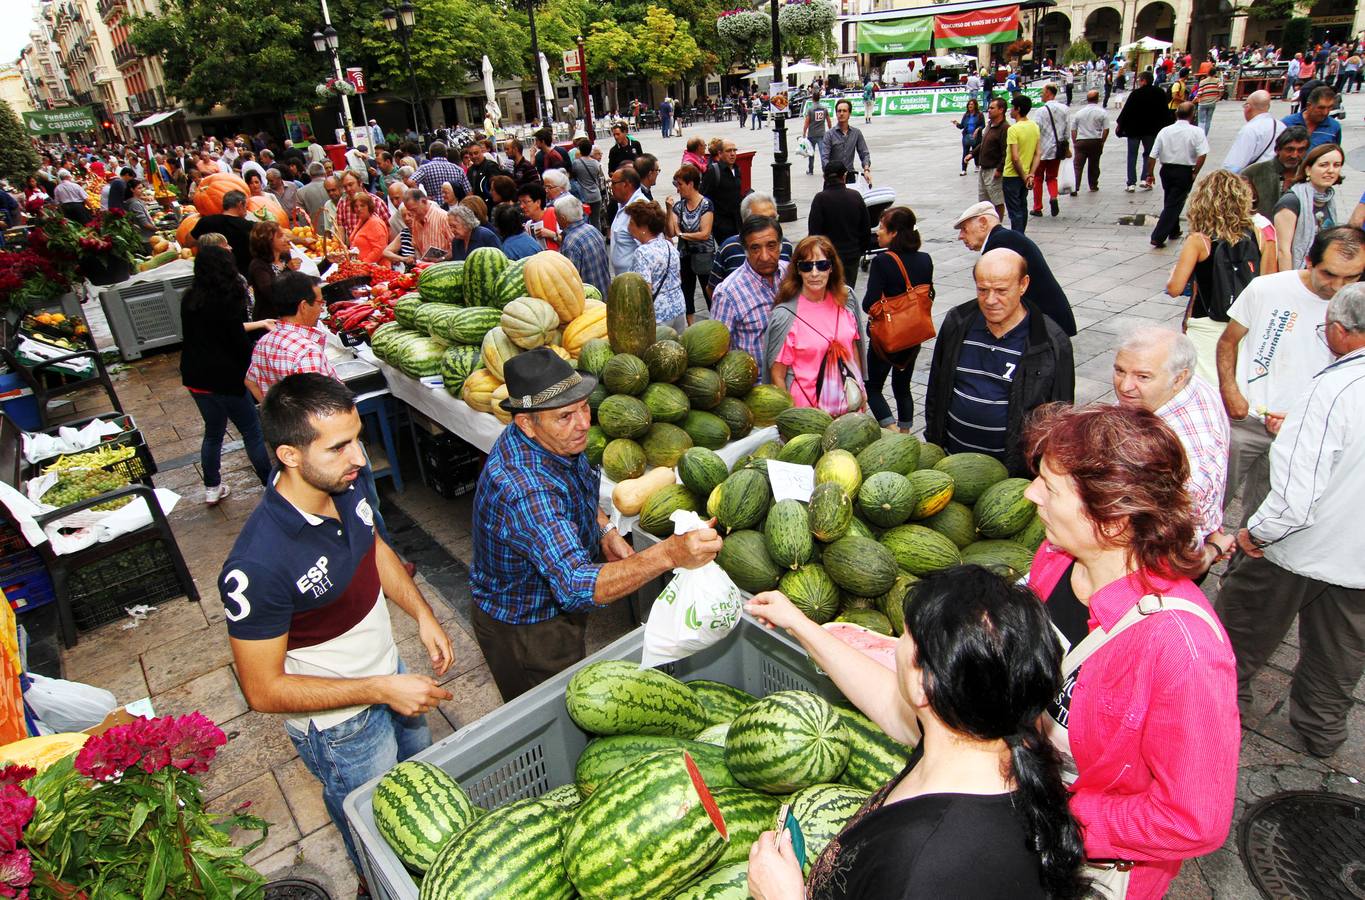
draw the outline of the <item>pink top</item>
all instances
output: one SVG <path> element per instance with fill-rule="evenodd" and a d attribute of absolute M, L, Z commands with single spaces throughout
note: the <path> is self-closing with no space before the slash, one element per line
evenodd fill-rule
<path fill-rule="evenodd" d="M 708 164 L 708 159 L 689 150 L 683 153 L 682 160 L 682 164 L 690 164 L 696 167 L 703 173 L 706 171 Z"/>
<path fill-rule="evenodd" d="M 1184 859 L 1205 855 L 1224 845 L 1234 812 L 1239 747 L 1241 737 L 1234 655 L 1225 633 L 1221 644 L 1208 624 L 1193 614 L 1169 611 L 1157 613 L 1114 638 L 1081 666 L 1070 704 L 1069 741 L 1079 776 L 1072 788 L 1071 810 L 1081 825 L 1088 858 L 1136 860 L 1127 896 L 1131 900 L 1162 897 Z M 1153 593 L 1183 598 L 1213 612 L 1202 592 L 1188 579 L 1169 580 L 1148 573 L 1149 588 L 1135 574 L 1105 586 L 1091 595 L 1089 628 L 1111 628 L 1140 597 Z M 1044 602 L 1074 560 L 1070 555 L 1044 541 L 1034 559 L 1028 582 Z"/>
<path fill-rule="evenodd" d="M 856 358 L 853 347 L 858 335 L 857 322 L 844 304 L 837 303 L 828 292 L 823 302 L 814 303 L 801 294 L 797 301 L 797 317 L 794 321 L 776 361 L 788 367 L 792 373 L 791 396 L 796 407 L 818 407 L 817 380 L 832 338 L 845 348 L 850 358 Z"/>

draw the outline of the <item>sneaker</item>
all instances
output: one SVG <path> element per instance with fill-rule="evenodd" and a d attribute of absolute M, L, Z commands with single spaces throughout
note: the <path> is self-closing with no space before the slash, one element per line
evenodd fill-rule
<path fill-rule="evenodd" d="M 214 506 L 218 504 L 230 494 L 230 485 L 224 483 L 214 487 L 209 487 L 205 489 L 205 503 L 209 506 Z"/>
<path fill-rule="evenodd" d="M 1059 203 L 1057 199 L 1054 198 L 1050 200 L 1050 212 L 1053 217 L 1059 216 Z"/>
<path fill-rule="evenodd" d="M 1125 187 L 1125 192 L 1130 193 L 1134 193 L 1136 189 L 1135 185 L 1130 184 Z"/>
<path fill-rule="evenodd" d="M 1152 184 L 1144 182 L 1138 186 L 1140 191 L 1149 192 L 1153 190 Z"/>
<path fill-rule="evenodd" d="M 1037 210 L 1032 210 L 1030 213 L 1031 216 L 1037 217 L 1041 217 L 1043 214 L 1040 208 Z"/>
<path fill-rule="evenodd" d="M 1077 189 L 1073 189 L 1070 193 L 1070 196 L 1074 198 L 1078 196 L 1079 192 Z"/>

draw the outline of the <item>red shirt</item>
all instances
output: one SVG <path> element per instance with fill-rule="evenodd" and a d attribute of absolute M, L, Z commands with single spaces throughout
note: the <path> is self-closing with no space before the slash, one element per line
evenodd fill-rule
<path fill-rule="evenodd" d="M 1114 638 L 1081 666 L 1070 704 L 1069 741 L 1079 775 L 1072 788 L 1071 810 L 1080 824 L 1089 859 L 1128 859 L 1136 861 L 1127 895 L 1129 900 L 1160 899 L 1185 859 L 1207 854 L 1222 846 L 1230 830 L 1235 800 L 1239 747 L 1241 737 L 1234 653 L 1224 632 L 1221 643 L 1207 623 L 1190 613 L 1168 611 L 1157 613 Z M 1188 579 L 1169 580 L 1150 574 L 1151 588 L 1143 587 L 1137 574 L 1105 586 L 1091 595 L 1089 628 L 1111 628 L 1140 597 L 1152 592 L 1181 598 L 1213 611 L 1202 592 Z M 1045 601 L 1074 559 L 1045 541 L 1034 559 L 1028 582 Z"/>

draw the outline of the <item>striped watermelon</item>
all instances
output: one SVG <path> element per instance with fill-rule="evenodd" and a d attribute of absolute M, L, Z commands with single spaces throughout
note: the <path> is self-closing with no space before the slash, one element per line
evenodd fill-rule
<path fill-rule="evenodd" d="M 757 701 L 756 697 L 742 690 L 720 682 L 698 679 L 686 683 L 701 704 L 707 716 L 713 724 L 730 722 L 745 709 Z"/>
<path fill-rule="evenodd" d="M 804 691 L 781 691 L 766 696 L 741 713 L 731 724 L 726 743 L 726 763 L 740 784 L 770 793 L 788 793 L 813 784 L 835 781 L 847 765 L 849 754 L 846 731 L 833 707 L 820 696 Z"/>
<path fill-rule="evenodd" d="M 426 872 L 432 865 L 443 845 L 470 824 L 474 817 L 472 805 L 458 782 L 443 770 L 428 762 L 407 761 L 399 763 L 380 779 L 373 793 L 373 814 L 377 830 L 404 863 L 418 872 Z"/>
<path fill-rule="evenodd" d="M 575 784 L 566 784 L 540 795 L 539 800 L 567 809 L 576 809 L 582 802 L 584 797 Z"/>
<path fill-rule="evenodd" d="M 527 292 L 524 276 L 525 258 L 511 262 L 498 277 L 494 292 L 494 302 L 490 304 L 500 309 L 519 297 L 526 296 Z"/>
<path fill-rule="evenodd" d="M 699 702 L 688 687 L 673 677 L 654 669 L 641 669 L 638 664 L 621 660 L 608 660 L 586 665 L 572 677 L 566 689 L 565 701 L 571 718 L 585 730 L 598 735 L 631 734 L 665 735 L 690 738 L 710 723 Z"/>
<path fill-rule="evenodd" d="M 664 750 L 642 758 L 616 774 L 582 804 L 565 833 L 562 857 L 573 885 L 585 900 L 655 900 L 669 895 L 704 872 L 720 855 L 728 838 L 725 823 L 691 757 L 683 750 Z"/>
<path fill-rule="evenodd" d="M 422 881 L 418 900 L 571 900 L 576 894 L 566 874 L 561 850 L 564 834 L 575 815 L 574 810 L 541 798 L 516 801 L 487 813 L 445 844 Z"/>
<path fill-rule="evenodd" d="M 593 739 L 578 757 L 575 769 L 575 785 L 582 796 L 588 797 L 620 770 L 648 755 L 665 749 L 681 749 L 690 753 L 708 785 L 738 787 L 737 783 L 725 766 L 723 749 L 713 744 L 657 735 L 619 735 Z"/>
<path fill-rule="evenodd" d="M 888 736 L 871 720 L 856 709 L 840 706 L 835 708 L 849 735 L 850 756 L 848 765 L 840 780 L 845 785 L 871 792 L 879 789 L 897 775 L 908 763 L 912 750 Z"/>
<path fill-rule="evenodd" d="M 490 247 L 481 247 L 470 252 L 466 259 L 463 272 L 465 304 L 469 306 L 483 306 L 501 308 L 497 305 L 499 300 L 498 283 L 500 277 L 510 264 L 508 259 L 500 250 Z"/>
<path fill-rule="evenodd" d="M 672 896 L 672 900 L 749 900 L 747 851 L 743 860 L 712 868 L 702 876 Z"/>
<path fill-rule="evenodd" d="M 724 722 L 709 726 L 698 734 L 694 740 L 701 743 L 708 743 L 723 748 L 728 734 L 729 726 L 730 722 Z"/>
<path fill-rule="evenodd" d="M 464 304 L 463 282 L 463 270 L 466 264 L 462 261 L 448 261 L 434 264 L 424 269 L 418 277 L 418 294 L 423 302 L 434 303 Z"/>
<path fill-rule="evenodd" d="M 782 801 L 780 797 L 743 788 L 718 788 L 713 792 L 713 796 L 724 817 L 729 835 L 729 842 L 715 864 L 717 868 L 742 860 L 747 861 L 752 844 L 764 831 L 771 830 L 775 824 L 775 815 Z"/>
<path fill-rule="evenodd" d="M 826 847 L 843 829 L 846 824 L 861 808 L 870 796 L 868 792 L 839 784 L 818 784 L 800 791 L 791 798 L 791 814 L 797 819 L 804 837 L 806 851 L 803 863 L 803 872 L 808 874 L 811 867 Z"/>

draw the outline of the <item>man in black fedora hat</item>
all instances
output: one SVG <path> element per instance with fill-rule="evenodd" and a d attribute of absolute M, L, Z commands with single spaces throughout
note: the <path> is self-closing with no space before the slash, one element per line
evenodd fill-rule
<path fill-rule="evenodd" d="M 628 595 L 651 580 L 675 568 L 696 568 L 714 559 L 722 541 L 711 527 L 669 538 L 637 554 L 598 507 L 599 475 L 585 455 L 591 419 L 587 398 L 597 384 L 595 377 L 577 371 L 546 347 L 516 355 L 504 366 L 509 397 L 500 405 L 514 417 L 493 447 L 478 481 L 473 514 L 474 557 L 470 580 L 474 633 L 505 702 L 512 699 L 585 657 L 586 613 Z"/>

